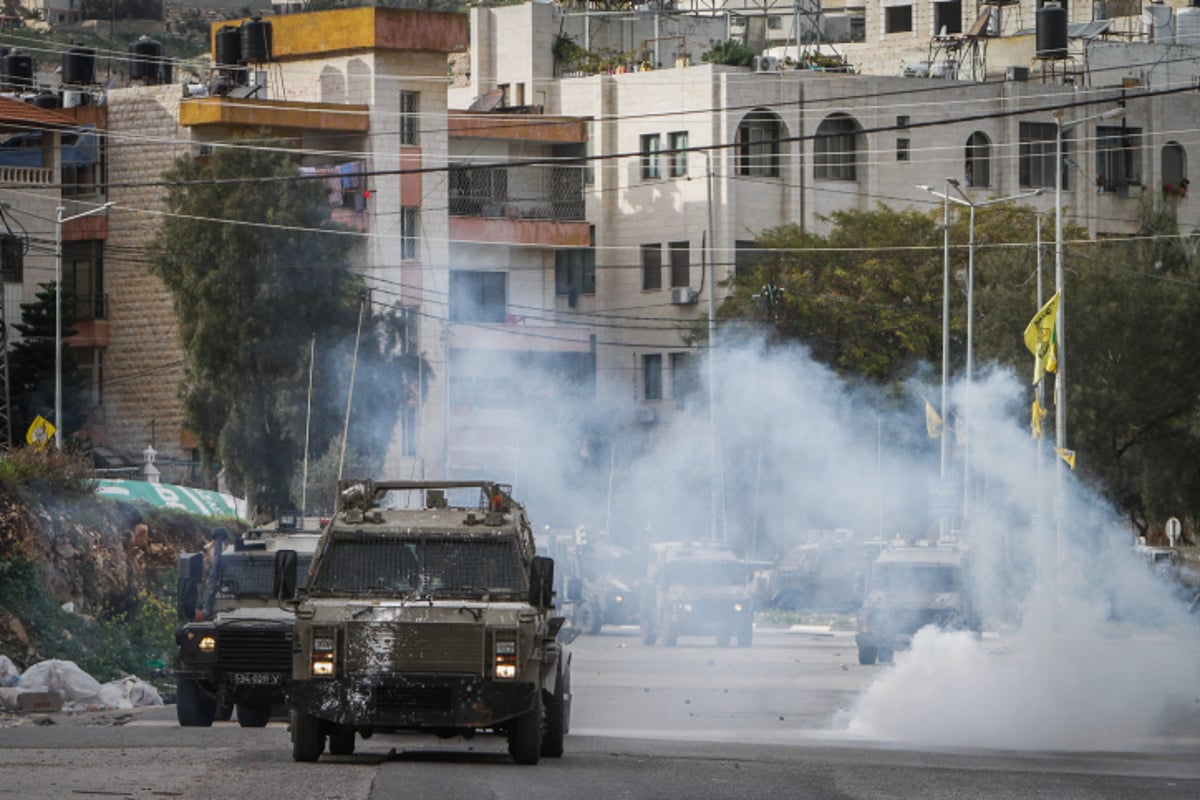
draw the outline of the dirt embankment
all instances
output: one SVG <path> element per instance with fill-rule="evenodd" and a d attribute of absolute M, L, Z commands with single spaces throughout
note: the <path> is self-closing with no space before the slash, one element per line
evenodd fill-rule
<path fill-rule="evenodd" d="M 20 498 L 0 487 L 0 598 L 0 651 L 23 666 L 54 654 L 41 651 L 38 627 L 13 610 L 28 605 L 9 594 L 34 589 L 60 607 L 68 603 L 71 613 L 94 617 L 105 602 L 115 597 L 137 597 L 140 590 L 161 580 L 164 573 L 174 568 L 180 553 L 202 549 L 212 521 L 179 513 L 170 513 L 84 494 L 59 492 L 49 489 Z M 22 582 L 14 578 L 15 564 L 35 564 L 36 579 Z"/>

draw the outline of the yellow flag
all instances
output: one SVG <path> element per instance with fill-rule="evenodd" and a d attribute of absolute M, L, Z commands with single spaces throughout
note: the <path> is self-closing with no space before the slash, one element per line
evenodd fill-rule
<path fill-rule="evenodd" d="M 1074 470 L 1076 466 L 1076 451 L 1063 448 L 1056 448 L 1056 452 L 1070 468 L 1072 470 Z"/>
<path fill-rule="evenodd" d="M 1033 384 L 1038 383 L 1044 376 L 1045 372 L 1055 372 L 1057 365 L 1056 321 L 1060 297 L 1060 293 L 1056 293 L 1038 312 L 1024 331 L 1024 342 L 1035 358 Z"/>
<path fill-rule="evenodd" d="M 49 443 L 54 436 L 56 430 L 55 426 L 43 417 L 38 415 L 27 430 L 26 439 L 27 443 L 39 450 L 44 449 Z"/>
<path fill-rule="evenodd" d="M 1031 416 L 1031 420 L 1032 438 L 1039 439 L 1043 438 L 1044 434 L 1042 424 L 1048 412 L 1040 403 L 1036 398 L 1032 403 Z"/>
<path fill-rule="evenodd" d="M 928 436 L 931 438 L 939 438 L 942 433 L 943 421 L 934 408 L 927 400 L 925 403 L 925 417 Z"/>

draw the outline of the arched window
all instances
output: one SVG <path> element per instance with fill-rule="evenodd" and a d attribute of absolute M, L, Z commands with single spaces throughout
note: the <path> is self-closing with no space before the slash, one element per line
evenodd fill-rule
<path fill-rule="evenodd" d="M 745 176 L 776 177 L 780 176 L 780 140 L 786 135 L 782 120 L 772 112 L 761 109 L 757 109 L 747 114 L 740 123 L 737 132 L 737 174 Z"/>
<path fill-rule="evenodd" d="M 967 140 L 964 170 L 964 184 L 969 187 L 987 187 L 991 186 L 990 175 L 990 154 L 991 142 L 988 136 L 981 132 L 973 132 Z"/>
<path fill-rule="evenodd" d="M 1184 149 L 1180 143 L 1172 141 L 1165 144 L 1162 149 L 1161 156 L 1162 189 L 1165 196 L 1186 197 L 1188 188 L 1186 154 Z"/>
<path fill-rule="evenodd" d="M 861 128 L 855 119 L 846 114 L 835 113 L 823 120 L 817 128 L 814 144 L 814 156 L 815 178 L 821 179 L 857 181 L 857 156 Z"/>

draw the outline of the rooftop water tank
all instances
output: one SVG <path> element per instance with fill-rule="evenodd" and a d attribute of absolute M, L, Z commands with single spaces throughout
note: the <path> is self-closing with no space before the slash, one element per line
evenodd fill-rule
<path fill-rule="evenodd" d="M 1175 42 L 1182 45 L 1200 45 L 1200 9 L 1197 5 L 1200 0 L 1194 0 L 1190 6 L 1176 11 Z"/>
<path fill-rule="evenodd" d="M 62 61 L 62 83 L 69 85 L 90 85 L 95 83 L 95 52 L 92 48 L 80 46 L 70 46 L 63 52 Z"/>
<path fill-rule="evenodd" d="M 158 41 L 144 35 L 129 45 L 129 77 L 133 80 L 143 80 L 149 83 L 159 83 L 163 60 L 163 45 Z"/>
<path fill-rule="evenodd" d="M 61 104 L 60 99 L 58 94 L 54 92 L 41 91 L 26 101 L 39 108 L 46 109 L 55 109 L 59 108 Z"/>
<path fill-rule="evenodd" d="M 218 67 L 235 66 L 241 64 L 241 33 L 239 27 L 232 25 L 226 25 L 219 29 L 214 36 L 215 62 Z"/>
<path fill-rule="evenodd" d="M 270 61 L 272 56 L 272 27 L 270 22 L 256 17 L 241 23 L 241 56 L 243 63 L 262 63 Z"/>
<path fill-rule="evenodd" d="M 19 91 L 33 86 L 33 57 L 27 54 L 13 52 L 3 57 L 3 85 L 6 90 Z"/>
<path fill-rule="evenodd" d="M 1063 59 L 1067 57 L 1067 10 L 1056 3 L 1047 3 L 1036 11 L 1036 57 L 1040 59 Z"/>
<path fill-rule="evenodd" d="M 1143 30 L 1147 35 L 1150 41 L 1154 43 L 1167 45 L 1174 44 L 1174 10 L 1171 6 L 1156 4 L 1144 7 L 1142 18 Z"/>

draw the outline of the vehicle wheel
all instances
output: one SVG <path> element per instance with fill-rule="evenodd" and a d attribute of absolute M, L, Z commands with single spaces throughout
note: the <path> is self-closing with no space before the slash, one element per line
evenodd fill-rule
<path fill-rule="evenodd" d="M 580 607 L 577 613 L 577 623 L 579 628 L 585 633 L 591 635 L 595 635 L 600 633 L 603 625 L 600 612 L 593 602 L 585 602 Z"/>
<path fill-rule="evenodd" d="M 752 625 L 748 624 L 737 632 L 737 642 L 739 647 L 748 648 L 752 646 L 753 640 L 753 629 Z"/>
<path fill-rule="evenodd" d="M 565 695 L 564 677 L 560 671 L 557 677 L 555 690 L 551 692 L 543 692 L 544 714 L 544 726 L 539 754 L 546 757 L 557 758 L 562 756 L 564 751 L 564 740 L 568 725 Z"/>
<path fill-rule="evenodd" d="M 893 660 L 893 651 L 889 649 L 879 649 L 877 653 L 877 659 L 880 664 L 890 664 Z"/>
<path fill-rule="evenodd" d="M 663 642 L 667 647 L 676 647 L 678 640 L 678 631 L 676 626 L 669 623 L 663 626 L 664 631 Z"/>
<path fill-rule="evenodd" d="M 318 760 L 324 749 L 325 737 L 321 729 L 321 721 L 315 717 L 293 709 L 291 717 L 291 731 L 293 750 L 293 760 L 304 762 L 314 762 Z"/>
<path fill-rule="evenodd" d="M 543 714 L 542 693 L 539 689 L 534 691 L 534 704 L 532 708 L 514 720 L 511 724 L 508 736 L 508 751 L 516 763 L 526 765 L 536 765 L 540 760 L 543 726 Z"/>
<path fill-rule="evenodd" d="M 871 665 L 875 663 L 876 659 L 876 648 L 872 647 L 860 646 L 858 649 L 858 660 L 861 665 Z"/>
<path fill-rule="evenodd" d="M 343 756 L 348 756 L 353 754 L 355 750 L 355 732 L 353 727 L 346 725 L 338 725 L 328 737 L 328 743 L 329 751 L 332 755 Z"/>
<path fill-rule="evenodd" d="M 189 679 L 181 679 L 177 688 L 176 707 L 179 724 L 185 727 L 211 727 L 213 722 L 216 709 L 215 699 L 209 697 L 204 694 L 196 681 Z"/>
<path fill-rule="evenodd" d="M 655 644 L 657 639 L 657 635 L 655 630 L 647 624 L 643 622 L 642 629 L 642 640 L 645 645 L 651 646 Z"/>
<path fill-rule="evenodd" d="M 271 703 L 237 703 L 237 719 L 240 726 L 255 728 L 265 727 L 269 720 L 271 712 Z"/>
<path fill-rule="evenodd" d="M 717 647 L 725 647 L 729 646 L 731 637 L 729 633 L 725 632 L 717 634 L 716 641 Z"/>

